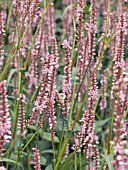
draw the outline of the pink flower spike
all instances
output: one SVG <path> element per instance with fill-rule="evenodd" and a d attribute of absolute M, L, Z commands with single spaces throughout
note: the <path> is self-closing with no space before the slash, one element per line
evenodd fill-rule
<path fill-rule="evenodd" d="M 34 169 L 37 170 L 41 170 L 40 162 L 40 158 L 39 151 L 37 148 L 33 148 L 34 152 L 34 162 L 35 160 L 34 165 L 35 163 Z"/>
<path fill-rule="evenodd" d="M 0 170 L 6 170 L 6 169 L 3 165 L 2 167 L 1 165 Z"/>
<path fill-rule="evenodd" d="M 65 118 L 67 118 L 69 109 L 69 104 L 71 103 L 69 103 L 71 99 L 72 86 L 71 81 L 71 67 L 70 63 L 71 65 L 70 54 L 70 49 L 71 49 L 69 45 L 69 42 L 66 40 L 64 40 L 63 44 L 62 44 L 65 49 L 66 54 L 65 57 L 65 66 L 64 70 L 65 74 L 65 77 L 62 83 L 62 87 L 63 103 L 64 103 L 63 106 L 64 104 L 63 109 L 63 114 Z"/>
<path fill-rule="evenodd" d="M 19 101 L 20 99 L 19 110 L 20 114 L 19 117 L 19 123 L 18 121 L 19 125 L 19 133 L 23 133 L 22 136 L 22 137 L 26 134 L 25 125 L 26 124 L 25 119 L 25 107 L 24 109 L 25 105 L 24 107 L 25 100 L 26 98 L 24 94 L 20 94 L 20 96 Z"/>
<path fill-rule="evenodd" d="M 54 139 L 54 132 L 55 134 L 54 130 L 56 122 L 56 118 L 55 114 L 54 103 L 55 94 L 53 90 L 50 102 L 50 112 L 49 123 L 51 135 L 52 142 Z"/>
<path fill-rule="evenodd" d="M 7 142 L 9 142 L 9 141 L 11 137 L 10 138 L 11 130 L 10 132 L 11 125 L 11 121 L 9 115 L 9 108 L 7 96 L 6 85 L 6 81 L 2 81 L 4 82 L 0 82 L 0 157 L 3 153 L 4 148 L 4 144 Z"/>

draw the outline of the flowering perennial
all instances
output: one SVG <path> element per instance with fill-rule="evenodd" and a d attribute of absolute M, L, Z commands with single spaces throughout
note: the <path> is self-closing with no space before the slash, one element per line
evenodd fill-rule
<path fill-rule="evenodd" d="M 71 47 L 69 46 L 69 42 L 66 40 L 65 39 L 62 45 L 63 45 L 63 49 L 64 47 L 66 52 L 65 63 L 65 77 L 62 84 L 63 101 L 64 106 L 63 107 L 63 113 L 65 118 L 67 118 L 67 117 L 69 113 L 68 114 L 69 108 L 69 103 L 71 99 L 71 70 L 70 66 L 71 68 L 70 61 L 70 51 Z"/>
<path fill-rule="evenodd" d="M 35 163 L 34 169 L 37 170 L 41 170 L 40 162 L 40 158 L 39 151 L 37 148 L 33 148 L 34 154 L 34 162 L 35 160 L 34 165 Z"/>
<path fill-rule="evenodd" d="M 91 170 L 110 169 L 110 165 L 115 170 L 123 170 L 128 169 L 128 150 L 127 139 L 128 127 L 127 123 L 128 111 L 128 40 L 127 33 L 128 11 L 128 1 L 124 0 L 113 1 L 109 0 L 34 0 L 4 0 L 0 2 L 0 170 L 11 169 L 32 169 L 39 170 L 43 169 L 66 170 L 67 168 L 71 170 L 84 169 Z M 39 148 L 36 147 L 32 149 L 36 144 Z"/>
<path fill-rule="evenodd" d="M 25 100 L 26 98 L 24 94 L 20 94 L 19 101 L 20 101 L 19 110 L 20 114 L 19 115 L 19 133 L 23 134 L 21 135 L 24 136 L 26 131 L 25 128 L 26 124 L 25 119 L 25 105 L 24 107 Z"/>
<path fill-rule="evenodd" d="M 6 81 L 2 81 L 4 82 L 0 82 L 0 157 L 3 153 L 4 148 L 4 144 L 10 140 L 11 136 L 10 137 L 11 132 L 10 127 L 11 129 L 11 121 L 9 113 L 9 108 L 7 95 L 6 86 Z"/>
<path fill-rule="evenodd" d="M 115 161 L 114 159 L 113 164 L 115 164 L 115 169 L 117 170 L 121 168 L 124 164 L 125 156 L 125 152 L 126 154 L 124 147 L 126 143 L 125 137 L 126 133 L 126 127 L 124 119 L 125 111 L 126 107 L 125 109 L 124 100 L 125 100 L 124 96 L 126 95 L 125 88 L 127 89 L 127 85 L 125 86 L 124 87 L 125 83 L 123 78 L 124 62 L 124 58 L 123 60 L 124 54 L 124 40 L 126 33 L 126 23 L 125 14 L 121 14 L 119 18 L 118 28 L 118 42 L 116 48 L 114 59 L 114 81 L 113 86 L 115 101 L 114 113 L 115 117 L 114 126 L 115 126 L 114 131 L 116 135 L 116 139 L 114 143 Z"/>

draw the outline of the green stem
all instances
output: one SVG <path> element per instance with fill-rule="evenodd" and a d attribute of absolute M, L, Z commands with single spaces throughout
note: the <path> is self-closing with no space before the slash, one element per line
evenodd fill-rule
<path fill-rule="evenodd" d="M 12 0 L 10 0 L 9 7 L 8 15 L 6 27 L 7 32 L 8 32 L 10 21 L 12 11 L 13 3 L 12 5 Z"/>
<path fill-rule="evenodd" d="M 35 137 L 37 134 L 39 130 L 39 127 L 37 127 L 36 132 L 34 134 L 27 143 L 23 148 L 22 151 L 26 150 L 25 149 L 29 144 Z"/>
<path fill-rule="evenodd" d="M 71 113 L 69 114 L 72 114 L 74 112 L 75 106 L 77 102 L 79 93 L 85 78 L 89 65 L 88 66 L 86 69 L 81 82 L 79 83 L 78 88 L 77 94 L 75 100 L 73 104 L 73 107 L 71 109 Z M 78 111 L 78 115 L 76 115 L 75 121 L 77 119 L 78 121 L 79 113 Z M 74 123 L 73 126 L 71 129 L 75 127 Z"/>
<path fill-rule="evenodd" d="M 54 141 L 52 139 L 52 143 L 53 153 L 53 157 L 54 159 L 53 161 L 54 165 L 54 169 L 55 167 L 55 152 Z"/>
<path fill-rule="evenodd" d="M 20 101 L 18 100 L 16 103 L 16 112 L 15 117 L 14 126 L 12 134 L 12 141 L 16 140 L 15 139 L 17 127 L 18 120 L 19 110 L 19 105 Z M 22 76 L 20 71 L 19 73 L 19 85 L 18 83 L 19 94 L 20 96 L 22 89 L 22 81 L 21 83 Z"/>
<path fill-rule="evenodd" d="M 77 157 L 75 152 L 75 170 L 77 170 Z"/>
<path fill-rule="evenodd" d="M 80 164 L 80 170 L 82 170 L 82 156 L 80 152 L 79 156 Z"/>
<path fill-rule="evenodd" d="M 106 154 L 110 154 L 110 142 L 112 139 L 112 134 L 113 126 L 114 118 L 114 114 L 112 110 L 111 119 L 109 130 L 108 143 L 108 153 Z"/>
<path fill-rule="evenodd" d="M 65 141 L 62 147 L 60 152 L 59 153 L 58 157 L 57 158 L 57 162 L 56 162 L 54 170 L 58 170 L 58 167 L 61 160 L 65 151 L 68 141 L 69 143 L 70 136 L 67 136 Z"/>
<path fill-rule="evenodd" d="M 73 91 L 72 98 L 72 103 L 69 116 L 68 129 L 70 130 L 71 123 L 73 111 L 74 100 L 74 96 L 76 87 L 76 81 L 78 66 L 78 58 L 77 56 L 76 69 L 75 75 L 74 78 L 75 76 L 74 81 Z M 72 68 L 75 54 L 74 56 L 74 53 L 76 39 L 76 22 L 74 17 L 73 20 L 74 34 L 75 35 L 74 38 L 73 47 L 71 57 L 72 61 L 71 66 L 71 70 Z"/>
<path fill-rule="evenodd" d="M 27 159 L 28 163 L 28 170 L 31 170 L 30 162 L 30 158 L 29 154 L 30 156 L 30 151 L 29 151 Z"/>
<path fill-rule="evenodd" d="M 74 81 L 74 84 L 72 98 L 72 103 L 69 116 L 68 128 L 70 131 L 70 129 L 72 118 L 73 110 L 75 109 L 73 109 L 75 104 L 74 101 L 75 100 L 74 97 L 76 86 L 76 79 L 77 75 L 78 63 L 78 59 L 77 57 L 76 70 Z"/>
<path fill-rule="evenodd" d="M 64 134 L 64 130 L 63 132 L 64 128 L 64 121 L 63 121 L 61 134 L 61 139 L 60 140 L 59 147 L 58 151 L 57 156 L 58 157 L 61 150 L 63 138 Z"/>
<path fill-rule="evenodd" d="M 21 142 L 20 140 L 20 145 L 18 149 L 17 157 L 17 161 L 16 162 L 18 163 L 20 156 L 20 150 L 21 146 Z M 17 170 L 17 164 L 15 164 L 14 170 Z"/>

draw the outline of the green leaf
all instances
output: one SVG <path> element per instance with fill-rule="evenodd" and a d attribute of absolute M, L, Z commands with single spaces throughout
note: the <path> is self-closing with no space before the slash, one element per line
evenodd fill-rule
<path fill-rule="evenodd" d="M 87 15 L 91 14 L 90 13 L 89 7 L 87 6 L 85 6 L 83 10 L 83 13 Z"/>
<path fill-rule="evenodd" d="M 71 7 L 75 5 L 72 4 L 68 6 L 67 6 L 64 11 L 62 17 L 62 21 L 64 19 L 66 14 L 67 14 L 68 10 L 70 10 Z"/>
<path fill-rule="evenodd" d="M 75 154 L 75 152 L 72 153 L 65 158 L 60 165 L 58 169 L 61 170 L 65 170 L 70 168 L 72 164 L 72 160 Z"/>
<path fill-rule="evenodd" d="M 107 119 L 98 121 L 96 121 L 95 126 L 95 131 L 97 132 L 101 132 L 102 130 L 102 126 L 104 126 L 110 119 L 108 117 Z"/>
<path fill-rule="evenodd" d="M 38 85 L 34 91 L 32 96 L 30 100 L 30 104 L 32 104 L 37 95 L 38 89 L 39 91 L 40 84 L 38 84 Z"/>
<path fill-rule="evenodd" d="M 41 157 L 40 160 L 40 164 L 42 165 L 46 165 L 47 160 L 43 157 Z"/>
<path fill-rule="evenodd" d="M 25 69 L 11 69 L 11 70 L 8 77 L 7 82 L 7 86 L 8 86 L 11 79 L 15 72 L 16 73 L 17 71 L 17 74 L 20 70 L 20 72 L 24 72 Z"/>
<path fill-rule="evenodd" d="M 18 69 L 11 69 L 11 70 L 8 77 L 7 82 L 7 86 L 8 86 L 10 81 L 12 77 L 15 72 L 18 72 Z"/>
<path fill-rule="evenodd" d="M 43 139 L 44 139 L 48 141 L 52 141 L 51 138 L 51 133 L 47 132 L 44 132 L 43 135 Z M 59 138 L 56 136 L 54 136 L 54 141 L 55 143 L 59 143 Z M 40 132 L 40 131 L 39 130 L 39 132 Z M 42 131 L 41 132 L 42 134 Z"/>
<path fill-rule="evenodd" d="M 61 19 L 62 14 L 61 11 L 62 10 L 56 10 L 56 20 L 59 19 Z"/>
<path fill-rule="evenodd" d="M 108 117 L 107 119 L 99 121 L 96 121 L 95 126 L 97 127 L 98 126 L 102 126 L 106 124 L 110 119 Z"/>
<path fill-rule="evenodd" d="M 57 126 L 60 131 L 62 131 L 62 127 L 63 129 L 63 131 L 67 131 L 68 129 L 68 121 L 61 118 L 59 118 L 57 122 Z"/>
<path fill-rule="evenodd" d="M 51 138 L 51 133 L 47 132 L 43 132 L 43 139 L 47 140 L 48 141 L 52 141 Z M 28 128 L 35 130 L 36 130 L 36 126 L 32 125 L 29 125 Z M 54 138 L 54 142 L 57 143 L 59 143 L 59 139 L 56 135 Z M 40 129 L 39 131 L 39 135 L 40 133 L 42 137 L 42 129 Z"/>
<path fill-rule="evenodd" d="M 97 44 L 101 41 L 103 40 L 104 36 L 102 36 L 98 39 Z"/>
<path fill-rule="evenodd" d="M 106 44 L 109 42 L 109 37 L 105 36 L 104 35 L 104 40 Z"/>
<path fill-rule="evenodd" d="M 29 125 L 28 128 L 32 130 L 36 130 L 36 126 L 34 125 Z"/>
<path fill-rule="evenodd" d="M 76 124 L 73 130 L 75 132 L 80 131 L 80 127 L 79 123 L 76 123 Z"/>
<path fill-rule="evenodd" d="M 46 149 L 48 150 L 43 150 L 42 152 L 43 154 L 48 153 L 53 154 L 53 151 L 52 149 Z M 54 152 L 56 152 L 57 154 L 57 150 L 54 150 Z"/>
<path fill-rule="evenodd" d="M 105 154 L 107 155 L 101 155 L 105 160 L 109 168 L 109 170 L 113 170 L 112 159 L 113 161 L 113 154 L 108 154 L 110 155 Z"/>
<path fill-rule="evenodd" d="M 60 161 L 61 161 L 66 149 L 67 143 L 69 142 L 70 136 L 67 136 L 64 143 L 63 144 L 60 151 L 59 152 L 57 157 L 57 161 L 55 166 L 55 170 L 58 170 L 58 168 Z"/>
<path fill-rule="evenodd" d="M 0 157 L 0 162 L 6 162 L 19 165 L 23 170 L 23 166 L 22 168 L 21 164 L 18 163 L 13 160 L 6 158 L 1 159 Z"/>
<path fill-rule="evenodd" d="M 46 170 L 53 170 L 52 164 L 48 165 L 45 169 Z"/>

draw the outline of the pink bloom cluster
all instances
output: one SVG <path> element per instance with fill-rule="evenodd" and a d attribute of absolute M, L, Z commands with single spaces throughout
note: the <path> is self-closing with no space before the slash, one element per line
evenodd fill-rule
<path fill-rule="evenodd" d="M 19 101 L 20 102 L 19 107 L 19 123 L 18 121 L 19 127 L 19 133 L 23 134 L 21 135 L 24 136 L 26 132 L 25 127 L 26 129 L 25 125 L 26 127 L 25 116 L 25 105 L 24 107 L 25 100 L 26 98 L 24 94 L 20 94 Z"/>
<path fill-rule="evenodd" d="M 0 166 L 0 170 L 5 170 L 7 169 L 3 166 Z"/>
<path fill-rule="evenodd" d="M 52 39 L 52 37 L 55 37 L 56 28 L 55 17 L 54 5 L 55 4 L 51 3 L 45 18 L 46 20 L 46 28 L 47 30 L 46 34 L 47 32 L 49 42 L 51 43 Z"/>
<path fill-rule="evenodd" d="M 35 106 L 33 109 L 33 113 L 30 118 L 27 122 L 27 126 L 28 125 L 33 122 L 38 125 L 40 116 L 43 112 L 42 120 L 40 121 L 40 125 L 43 126 L 43 123 L 47 116 L 48 118 L 49 116 L 49 122 L 51 134 L 51 137 L 53 140 L 54 136 L 54 129 L 56 121 L 56 119 L 54 111 L 54 107 L 55 99 L 61 103 L 61 102 L 58 95 L 56 87 L 56 75 L 58 67 L 58 54 L 57 50 L 56 39 L 54 38 L 51 39 L 52 47 L 51 54 L 49 55 L 45 58 L 43 59 L 41 64 L 45 64 L 44 65 L 43 71 L 44 75 L 39 93 L 35 102 Z M 47 49 L 46 52 L 47 54 Z"/>
<path fill-rule="evenodd" d="M 124 58 L 123 60 L 124 54 L 124 43 L 126 32 L 126 23 L 125 14 L 121 14 L 119 18 L 119 21 L 117 31 L 118 31 L 117 34 L 118 41 L 115 52 L 114 59 L 114 76 L 113 89 L 114 93 L 113 96 L 115 100 L 114 109 L 115 120 L 114 121 L 114 131 L 116 136 L 114 142 L 111 143 L 114 145 L 115 159 L 113 162 L 113 163 L 115 166 L 115 170 L 121 169 L 119 168 L 124 165 L 125 165 L 126 151 L 124 148 L 126 143 L 127 143 L 125 139 L 126 131 L 125 122 L 124 118 L 126 106 L 126 102 L 128 99 L 126 96 L 127 96 L 127 83 L 128 81 L 126 81 L 127 77 L 123 78 L 125 76 L 124 73 Z"/>
<path fill-rule="evenodd" d="M 34 169 L 37 170 L 41 170 L 40 162 L 40 158 L 39 151 L 37 148 L 33 148 L 34 154 L 34 165 L 35 163 Z"/>
<path fill-rule="evenodd" d="M 94 55 L 95 55 L 94 50 L 95 52 L 94 48 L 95 44 L 95 35 L 97 31 L 96 18 L 96 0 L 91 0 L 92 10 L 90 17 L 90 21 L 87 25 L 86 23 L 86 28 L 88 39 L 88 64 L 91 65 L 92 65 L 93 61 L 94 63 L 93 59 Z"/>
<path fill-rule="evenodd" d="M 28 73 L 29 79 L 29 87 L 30 95 L 36 87 L 38 83 L 38 79 L 37 68 L 38 57 L 39 53 L 38 54 L 38 49 L 36 48 L 37 49 L 33 49 L 31 53 L 31 56 L 32 62 L 29 68 L 29 75 Z"/>
<path fill-rule="evenodd" d="M 64 15 L 63 24 L 63 34 L 65 35 L 66 34 L 68 38 L 69 44 L 72 44 L 73 42 L 73 35 L 74 37 L 73 32 L 74 34 L 73 29 L 73 18 L 75 14 L 75 0 L 71 0 L 63 2 L 65 6 L 65 9 L 67 6 L 68 10 L 65 16 Z"/>
<path fill-rule="evenodd" d="M 117 29 L 118 33 L 117 31 L 118 42 L 116 48 L 116 50 L 114 56 L 114 77 L 116 81 L 115 86 L 118 81 L 118 79 L 120 79 L 121 78 L 123 74 L 124 64 L 124 58 L 123 60 L 124 54 L 124 45 L 125 35 L 127 34 L 126 27 L 126 21 L 125 14 L 121 14 L 119 18 L 119 21 Z"/>
<path fill-rule="evenodd" d="M 107 81 L 105 76 L 103 74 L 102 76 L 101 84 L 102 86 L 102 94 L 101 101 L 100 105 L 101 111 L 105 111 L 103 110 L 105 109 L 107 105 L 106 101 L 107 103 L 106 98 L 106 87 Z"/>
<path fill-rule="evenodd" d="M 54 103 L 55 94 L 53 90 L 52 95 L 50 101 L 50 109 L 49 122 L 50 129 L 51 135 L 51 139 L 54 140 L 54 132 L 55 134 L 54 130 L 56 122 L 56 119 L 54 106 L 55 101 Z"/>
<path fill-rule="evenodd" d="M 74 137 L 75 145 L 72 147 L 79 152 L 81 152 L 81 149 L 84 145 L 84 153 L 86 154 L 88 161 L 88 170 L 90 170 L 91 165 L 90 162 L 92 156 L 93 156 L 95 164 L 95 169 L 98 170 L 99 166 L 98 150 L 97 150 L 96 146 L 98 143 L 98 139 L 96 133 L 94 131 L 95 118 L 94 113 L 94 107 L 97 100 L 98 92 L 96 80 L 95 74 L 93 72 L 92 79 L 92 85 L 89 92 L 88 103 L 88 110 L 84 113 L 82 118 L 80 122 L 81 122 L 80 131 L 78 135 Z"/>
<path fill-rule="evenodd" d="M 0 157 L 2 154 L 4 149 L 4 145 L 7 141 L 8 143 L 11 137 L 10 135 L 11 133 L 10 129 L 11 127 L 11 121 L 9 113 L 9 108 L 7 96 L 6 87 L 6 81 L 2 81 L 4 82 L 0 82 Z"/>
<path fill-rule="evenodd" d="M 3 37 L 5 33 L 4 28 L 3 18 L 3 14 L 4 13 L 0 12 L 0 74 L 2 71 L 2 69 L 4 57 L 3 43 Z"/>
<path fill-rule="evenodd" d="M 83 0 L 79 0 L 78 2 L 77 9 L 77 14 L 76 14 L 78 26 L 77 31 L 77 37 L 78 47 L 79 63 L 79 68 L 78 66 L 79 72 L 79 77 L 80 77 L 79 79 L 83 78 L 81 77 L 83 74 L 84 69 L 85 65 L 85 56 L 86 58 L 85 49 L 85 42 L 84 38 L 83 25 L 83 10 L 85 5 Z"/>
<path fill-rule="evenodd" d="M 62 45 L 63 45 L 63 48 L 65 48 L 66 55 L 65 56 L 65 70 L 64 68 L 65 73 L 65 77 L 62 83 L 62 87 L 63 103 L 64 106 L 63 107 L 63 113 L 65 118 L 67 118 L 69 109 L 69 106 L 71 98 L 72 87 L 71 82 L 71 64 L 70 59 L 71 61 L 70 56 L 70 51 L 71 47 L 69 46 L 69 42 L 66 40 L 65 39 Z"/>

